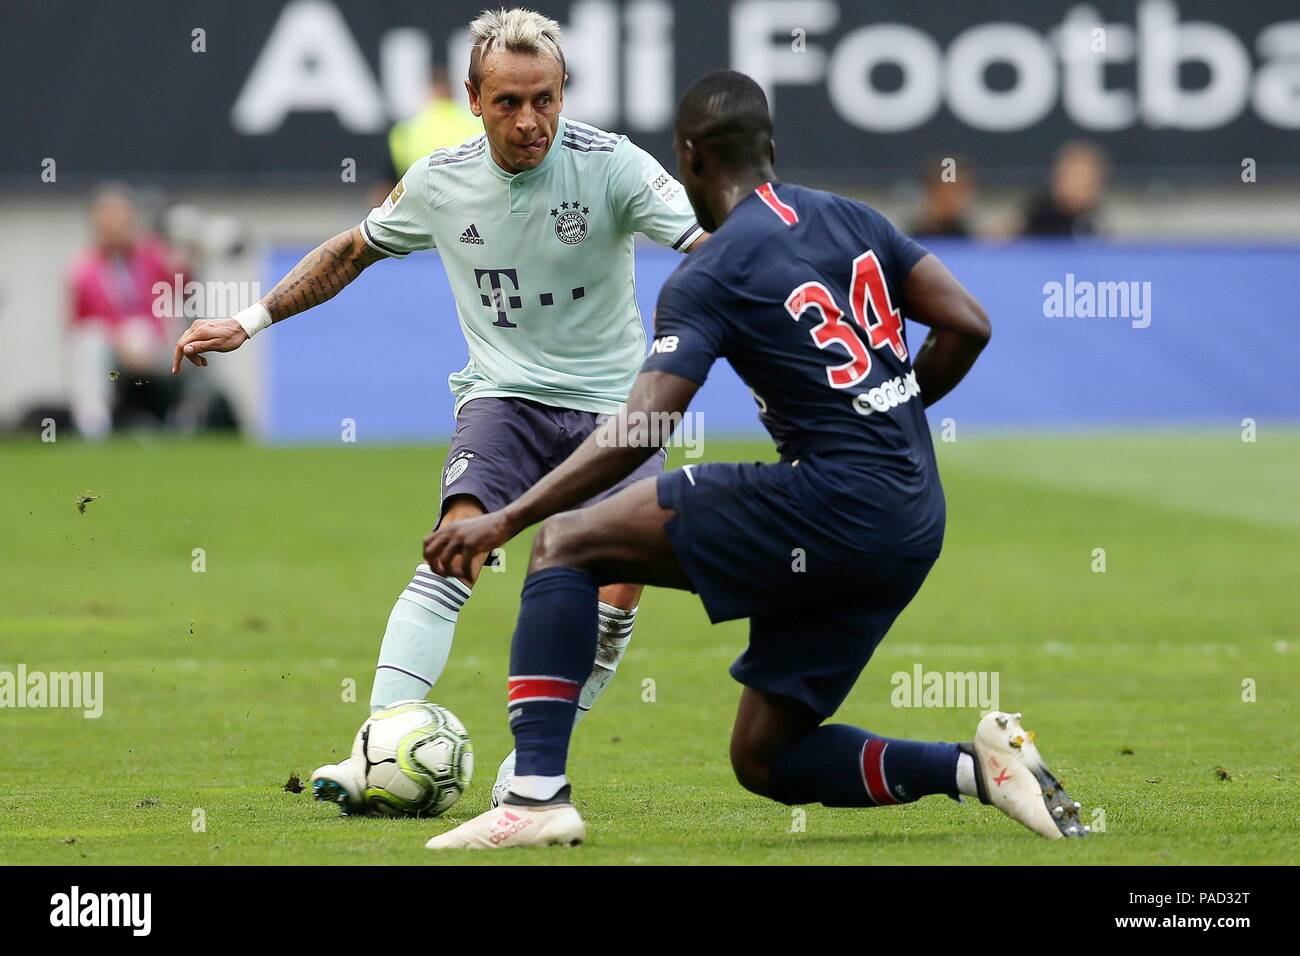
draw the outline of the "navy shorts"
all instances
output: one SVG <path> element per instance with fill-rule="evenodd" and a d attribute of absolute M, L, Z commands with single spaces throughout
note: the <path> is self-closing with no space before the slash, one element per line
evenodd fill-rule
<path fill-rule="evenodd" d="M 595 413 L 552 407 L 528 399 L 485 397 L 470 400 L 461 407 L 456 419 L 456 428 L 442 474 L 440 518 L 450 499 L 461 494 L 476 498 L 488 512 L 496 511 L 511 503 L 567 458 L 606 416 Z M 666 454 L 660 451 L 619 484 L 583 503 L 582 508 L 608 497 L 640 479 L 662 475 Z"/>
<path fill-rule="evenodd" d="M 731 667 L 732 676 L 746 686 L 800 700 L 823 718 L 837 711 L 884 635 L 921 586 L 938 553 L 907 555 L 892 554 L 890 541 L 872 537 L 843 516 L 850 514 L 840 475 L 830 479 L 814 458 L 797 463 L 749 464 L 713 463 L 683 467 L 658 478 L 658 505 L 676 513 L 665 527 L 676 555 L 713 622 L 750 618 L 750 645 Z"/>

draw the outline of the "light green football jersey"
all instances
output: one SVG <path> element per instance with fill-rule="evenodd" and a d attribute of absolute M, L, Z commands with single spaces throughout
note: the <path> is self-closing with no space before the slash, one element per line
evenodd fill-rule
<path fill-rule="evenodd" d="M 466 367 L 448 378 L 458 409 L 469 399 L 489 396 L 526 398 L 562 408 L 609 413 L 625 402 L 647 349 L 634 283 L 634 234 L 639 232 L 672 249 L 686 249 L 701 233 L 683 188 L 655 159 L 625 138 L 561 117 L 554 141 L 538 167 L 512 175 L 501 169 L 492 158 L 484 135 L 455 148 L 437 150 L 413 165 L 382 206 L 373 209 L 361 226 L 367 243 L 394 258 L 436 246 L 446 270 L 470 356 Z"/>

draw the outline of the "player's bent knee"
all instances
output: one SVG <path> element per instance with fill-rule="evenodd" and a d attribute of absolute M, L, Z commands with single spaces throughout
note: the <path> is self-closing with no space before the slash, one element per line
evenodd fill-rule
<path fill-rule="evenodd" d="M 601 588 L 599 594 L 599 600 L 605 603 L 624 610 L 630 610 L 636 608 L 644 588 L 638 584 L 609 584 Z"/>
<path fill-rule="evenodd" d="M 734 774 L 740 785 L 750 792 L 760 796 L 771 797 L 770 788 L 771 768 L 765 757 L 754 751 L 733 746 L 731 750 L 731 762 Z"/>
<path fill-rule="evenodd" d="M 484 515 L 486 510 L 476 497 L 461 494 L 452 497 L 444 504 L 440 518 L 439 526 Z"/>
<path fill-rule="evenodd" d="M 436 528 L 443 528 L 460 521 L 474 518 L 486 514 L 486 510 L 480 501 L 472 495 L 458 494 L 447 499 L 443 504 L 440 516 Z M 470 564 L 466 575 L 457 575 L 458 579 L 462 581 L 470 587 L 474 587 L 484 565 L 487 555 L 476 556 Z"/>
<path fill-rule="evenodd" d="M 555 515 L 545 520 L 534 538 L 529 567 L 529 573 L 555 567 L 581 567 L 580 553 L 582 516 L 571 512 Z"/>

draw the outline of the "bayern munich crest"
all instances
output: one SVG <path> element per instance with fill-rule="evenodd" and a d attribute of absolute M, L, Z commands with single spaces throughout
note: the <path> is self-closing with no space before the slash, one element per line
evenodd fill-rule
<path fill-rule="evenodd" d="M 585 238 L 588 232 L 588 226 L 586 216 L 590 212 L 590 208 L 577 201 L 561 203 L 560 208 L 551 208 L 551 214 L 555 221 L 555 235 L 563 242 L 567 244 L 577 244 Z"/>
<path fill-rule="evenodd" d="M 474 453 L 470 452 L 461 452 L 456 457 L 447 467 L 445 478 L 445 486 L 449 486 L 465 473 L 468 467 L 472 458 L 474 458 Z"/>

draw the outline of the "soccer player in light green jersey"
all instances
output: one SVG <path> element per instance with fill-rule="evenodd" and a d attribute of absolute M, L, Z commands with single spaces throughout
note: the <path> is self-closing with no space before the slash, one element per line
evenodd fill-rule
<path fill-rule="evenodd" d="M 458 147 L 438 150 L 413 164 L 386 200 L 358 226 L 334 237 L 307 255 L 263 300 L 231 319 L 196 321 L 176 344 L 173 373 L 187 360 L 206 367 L 205 353 L 233 351 L 265 327 L 328 300 L 379 259 L 437 248 L 446 270 L 470 357 L 465 368 L 449 377 L 458 424 L 443 472 L 439 525 L 474 517 L 507 505 L 558 464 L 625 401 L 648 346 L 634 295 L 634 234 L 687 253 L 706 237 L 680 184 L 654 159 L 625 138 L 562 116 L 565 67 L 557 23 L 530 10 L 486 11 L 469 26 L 472 46 L 467 85 L 472 111 L 483 119 L 484 133 Z M 382 642 L 370 701 L 374 711 L 398 700 L 425 697 L 446 665 L 458 616 L 487 557 L 479 554 L 464 577 L 443 577 L 421 563 L 392 610 Z M 642 587 L 618 583 L 601 589 L 598 598 L 600 641 L 578 714 L 588 710 L 617 667 L 631 634 Z M 316 798 L 340 803 L 345 812 L 364 813 L 364 762 L 351 758 L 319 768 L 311 780 Z M 513 753 L 500 767 L 493 801 L 508 788 L 513 770 Z M 662 456 L 655 456 L 624 485 L 662 470 Z"/>

